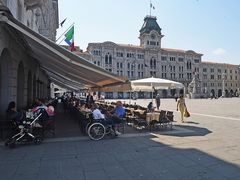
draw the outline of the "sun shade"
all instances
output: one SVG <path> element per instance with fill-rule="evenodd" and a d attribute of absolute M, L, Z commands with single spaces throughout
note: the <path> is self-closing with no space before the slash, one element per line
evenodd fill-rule
<path fill-rule="evenodd" d="M 27 52 L 40 63 L 42 69 L 46 71 L 53 82 L 58 82 L 58 83 L 73 89 L 94 88 L 99 88 L 113 84 L 125 82 L 125 79 L 109 72 L 97 66 L 78 55 L 72 53 L 66 49 L 58 45 L 54 42 L 35 32 L 17 20 L 7 11 L 5 7 L 0 6 L 0 24 L 5 25 L 8 30 L 15 32 L 16 37 L 25 43 L 26 48 L 26 52 Z"/>

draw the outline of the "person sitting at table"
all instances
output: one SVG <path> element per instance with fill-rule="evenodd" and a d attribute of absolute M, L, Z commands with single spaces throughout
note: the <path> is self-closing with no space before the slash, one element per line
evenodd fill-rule
<path fill-rule="evenodd" d="M 112 127 L 115 133 L 115 135 L 117 135 L 121 134 L 121 133 L 115 130 L 115 124 L 120 124 L 122 121 L 124 117 L 125 113 L 125 109 L 124 109 L 121 101 L 117 101 L 116 103 L 116 107 L 111 111 L 107 113 L 107 115 L 106 120 L 112 122 Z"/>
<path fill-rule="evenodd" d="M 21 123 L 24 119 L 24 113 L 22 112 L 18 112 L 16 109 L 16 103 L 13 101 L 11 101 L 8 105 L 8 107 L 6 111 L 6 115 L 7 119 L 15 122 Z"/>
<path fill-rule="evenodd" d="M 154 103 L 150 102 L 147 107 L 147 112 L 153 112 L 154 110 L 153 104 Z"/>
<path fill-rule="evenodd" d="M 104 116 L 98 108 L 98 105 L 94 103 L 92 107 L 93 111 L 92 112 L 94 121 L 95 120 L 100 120 L 106 118 Z"/>

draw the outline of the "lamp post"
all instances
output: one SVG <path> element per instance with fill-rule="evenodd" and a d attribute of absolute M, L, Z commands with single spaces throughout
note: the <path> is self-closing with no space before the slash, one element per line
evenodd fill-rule
<path fill-rule="evenodd" d="M 224 72 L 222 75 L 222 97 L 225 97 L 225 80 L 226 76 L 225 78 L 226 74 Z"/>

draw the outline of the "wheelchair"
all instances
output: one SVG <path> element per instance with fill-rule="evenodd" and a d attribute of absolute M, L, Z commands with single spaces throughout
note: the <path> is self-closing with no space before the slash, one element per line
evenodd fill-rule
<path fill-rule="evenodd" d="M 7 146 L 10 148 L 14 148 L 17 142 L 18 143 L 25 143 L 34 142 L 34 144 L 40 144 L 42 141 L 42 137 L 40 136 L 36 136 L 33 131 L 36 126 L 37 123 L 36 122 L 42 115 L 42 113 L 35 115 L 35 119 L 34 117 L 33 121 L 28 121 L 30 120 L 26 119 L 20 123 L 14 122 L 18 130 L 18 132 L 14 135 L 9 138 L 5 141 L 5 146 Z M 20 133 L 19 131 L 20 129 Z"/>
<path fill-rule="evenodd" d="M 98 120 L 94 120 L 92 123 L 87 126 L 86 127 L 87 133 L 90 138 L 91 139 L 97 141 L 103 139 L 106 135 L 113 138 L 117 136 L 116 135 L 112 127 L 112 124 L 109 124 L 105 119 L 102 119 Z"/>

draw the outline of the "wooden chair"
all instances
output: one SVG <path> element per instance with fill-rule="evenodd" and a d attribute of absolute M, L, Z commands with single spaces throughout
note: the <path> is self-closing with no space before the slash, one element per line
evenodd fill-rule
<path fill-rule="evenodd" d="M 173 123 L 174 119 L 173 111 L 167 111 L 166 113 L 166 117 L 171 121 L 172 121 Z"/>

